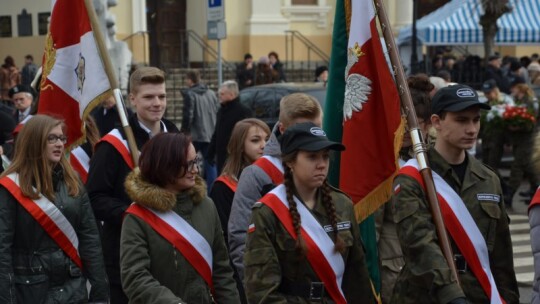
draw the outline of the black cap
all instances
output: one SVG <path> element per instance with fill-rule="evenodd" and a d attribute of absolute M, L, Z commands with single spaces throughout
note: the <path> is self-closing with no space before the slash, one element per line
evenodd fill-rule
<path fill-rule="evenodd" d="M 20 93 L 23 92 L 30 93 L 34 98 L 35 96 L 35 91 L 31 86 L 27 85 L 20 84 L 11 88 L 8 93 L 9 97 L 12 98 L 14 94 Z"/>
<path fill-rule="evenodd" d="M 458 112 L 473 106 L 480 106 L 480 108 L 488 110 L 491 108 L 488 104 L 480 102 L 477 93 L 471 87 L 461 84 L 457 84 L 439 89 L 432 99 L 432 114 L 439 114 L 444 111 L 453 112 Z"/>
<path fill-rule="evenodd" d="M 493 79 L 488 79 L 490 80 L 486 80 L 482 85 L 482 86 L 481 90 L 485 93 L 489 93 L 490 92 L 494 89 L 498 87 L 496 81 Z"/>
<path fill-rule="evenodd" d="M 512 79 L 510 86 L 512 87 L 518 84 L 525 84 L 526 82 L 524 78 L 520 76 L 515 76 L 514 79 Z"/>
<path fill-rule="evenodd" d="M 328 71 L 328 68 L 325 66 L 320 66 L 316 68 L 315 72 L 315 76 L 316 78 L 320 76 L 323 72 Z"/>
<path fill-rule="evenodd" d="M 488 57 L 488 61 L 491 61 L 496 59 L 500 59 L 501 57 L 499 55 L 495 54 L 496 55 L 491 55 Z"/>
<path fill-rule="evenodd" d="M 342 144 L 328 140 L 324 131 L 317 125 L 311 122 L 305 122 L 296 124 L 286 129 L 279 139 L 282 154 L 288 154 L 297 150 L 300 150 L 314 152 L 327 149 L 342 151 L 346 148 Z"/>

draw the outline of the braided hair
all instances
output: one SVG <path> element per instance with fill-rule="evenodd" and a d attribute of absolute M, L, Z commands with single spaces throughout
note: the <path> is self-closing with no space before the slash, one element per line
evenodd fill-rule
<path fill-rule="evenodd" d="M 294 184 L 292 171 L 287 165 L 287 163 L 296 159 L 298 154 L 298 150 L 293 152 L 282 157 L 284 172 L 284 184 L 286 191 L 286 198 L 289 205 L 289 211 L 296 234 L 296 247 L 297 253 L 301 256 L 305 256 L 307 248 L 304 240 L 301 235 L 301 218 L 297 208 L 297 204 L 293 198 L 294 193 L 296 192 L 296 188 Z M 335 244 L 334 249 L 338 252 L 343 253 L 346 248 L 344 240 L 339 236 L 337 226 L 337 218 L 335 206 L 331 196 L 332 191 L 326 179 L 321 188 L 322 202 L 328 216 L 329 216 L 334 233 L 335 239 Z"/>
<path fill-rule="evenodd" d="M 288 202 L 289 206 L 289 211 L 295 231 L 296 235 L 296 244 L 295 248 L 299 256 L 305 256 L 307 249 L 305 242 L 302 237 L 301 232 L 301 219 L 300 215 L 298 211 L 296 202 L 293 197 L 295 191 L 295 187 L 291 170 L 288 166 L 284 165 L 284 183 L 286 191 L 286 198 Z M 294 152 L 296 158 L 297 152 Z"/>
<path fill-rule="evenodd" d="M 331 189 L 329 185 L 326 179 L 321 188 L 322 202 L 327 214 L 330 218 L 331 224 L 333 228 L 335 239 L 335 250 L 340 253 L 344 252 L 346 248 L 345 242 L 339 235 L 337 227 L 337 219 L 335 205 L 332 199 L 331 194 Z"/>

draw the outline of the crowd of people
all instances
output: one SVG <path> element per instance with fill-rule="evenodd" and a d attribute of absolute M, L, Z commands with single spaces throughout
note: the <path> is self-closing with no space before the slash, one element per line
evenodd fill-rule
<path fill-rule="evenodd" d="M 284 64 L 280 61 L 279 56 L 276 52 L 272 51 L 266 56 L 261 56 L 255 64 L 253 57 L 249 52 L 244 55 L 244 61 L 237 66 L 236 75 L 236 80 L 240 90 L 250 86 L 274 83 L 287 82 Z M 325 66 L 318 66 L 314 72 L 314 82 L 321 82 L 326 84 L 328 77 L 328 68 Z"/>
<path fill-rule="evenodd" d="M 327 178 L 331 155 L 348 148 L 328 139 L 322 127 L 323 108 L 314 97 L 301 93 L 286 95 L 280 102 L 279 122 L 271 129 L 239 101 L 239 90 L 261 81 L 287 81 L 275 51 L 254 65 L 248 53 L 243 71 L 239 68 L 238 82 L 231 80 L 221 83 L 217 94 L 201 81 L 199 70 L 187 72 L 182 124 L 180 128 L 164 117 L 167 103 L 165 72 L 155 67 L 140 67 L 130 75 L 128 118 L 140 156 L 136 162 L 132 158 L 125 131 L 119 127 L 114 98 L 107 96 L 86 120 L 87 144 L 66 152 L 66 126 L 61 119 L 33 112 L 39 93 L 20 79 L 9 85 L 2 106 L 1 151 L 5 161 L 0 186 L 0 303 L 305 303 L 519 303 L 507 209 L 524 176 L 529 178 L 533 191 L 538 184 L 530 165 L 539 106 L 529 85 L 533 77 L 523 78 L 516 68 L 506 96 L 500 79 L 494 76 L 484 82 L 479 92 L 464 84 L 452 83 L 452 77 L 438 71 L 444 82 L 425 74 L 410 75 L 408 83 L 447 227 L 458 277 L 454 276 L 441 250 L 410 137 L 405 134 L 400 153 L 400 169 L 394 182 L 392 198 L 375 213 L 382 288 L 378 299 L 368 272 L 367 259 L 350 196 L 330 185 Z M 511 142 L 515 157 L 509 182 L 502 181 L 498 169 L 504 145 Z M 508 119 L 510 108 L 531 114 L 532 128 L 524 114 L 519 124 Z M 329 69 L 320 66 L 315 72 L 316 81 L 326 82 Z M 540 228 L 540 206 L 531 206 L 531 217 Z M 482 137 L 481 161 L 470 152 Z M 487 73 L 498 75 L 496 57 L 492 57 Z M 12 59 L 6 59 L 6 71 L 15 71 Z M 83 151 L 88 162 L 81 166 Z M 540 264 L 538 260 L 536 277 L 540 277 Z M 528 65 L 538 65 L 538 58 Z"/>

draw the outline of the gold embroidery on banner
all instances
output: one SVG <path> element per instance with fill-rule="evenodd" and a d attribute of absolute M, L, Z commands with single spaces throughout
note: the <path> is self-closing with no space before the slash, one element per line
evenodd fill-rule
<path fill-rule="evenodd" d="M 47 35 L 45 47 L 44 61 L 40 86 L 40 91 L 42 92 L 48 89 L 53 89 L 53 86 L 49 84 L 46 85 L 46 81 L 55 63 L 56 57 L 56 50 L 54 47 L 54 43 L 53 38 L 50 32 Z"/>

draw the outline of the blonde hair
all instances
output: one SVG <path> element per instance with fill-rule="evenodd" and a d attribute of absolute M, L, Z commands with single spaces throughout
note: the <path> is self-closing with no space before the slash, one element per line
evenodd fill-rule
<path fill-rule="evenodd" d="M 161 69 L 154 67 L 140 67 L 134 71 L 130 77 L 129 88 L 130 86 L 130 94 L 136 94 L 140 85 L 147 84 L 161 84 L 165 82 L 165 73 Z"/>
<path fill-rule="evenodd" d="M 312 96 L 308 95 L 304 93 L 295 93 L 284 96 L 281 100 L 280 105 L 279 122 L 286 128 L 290 126 L 295 119 L 302 118 L 311 119 L 309 120 L 315 119 L 321 116 L 322 112 L 321 106 L 317 100 Z"/>
<path fill-rule="evenodd" d="M 13 173 L 19 173 L 20 187 L 23 194 L 32 199 L 38 199 L 41 194 L 51 200 L 55 200 L 55 192 L 52 178 L 54 165 L 49 160 L 46 154 L 47 138 L 52 129 L 60 125 L 65 133 L 65 126 L 63 121 L 46 115 L 34 115 L 24 126 L 19 134 L 15 145 L 14 156 L 12 163 L 1 176 L 3 177 Z M 68 189 L 69 195 L 76 196 L 81 192 L 81 185 L 77 175 L 63 154 L 58 165 L 62 166 L 64 179 Z"/>
<path fill-rule="evenodd" d="M 222 171 L 222 175 L 226 175 L 236 180 L 237 180 L 242 170 L 246 167 L 251 164 L 246 155 L 244 149 L 246 139 L 250 129 L 254 127 L 261 129 L 268 135 L 270 135 L 271 131 L 266 123 L 256 118 L 247 118 L 236 123 L 233 129 L 227 148 L 228 157 L 227 158 L 226 163 Z"/>
<path fill-rule="evenodd" d="M 525 95 L 525 98 L 532 100 L 535 96 L 534 92 L 529 85 L 522 83 L 518 84 L 517 84 L 514 86 L 518 91 L 519 92 Z"/>

